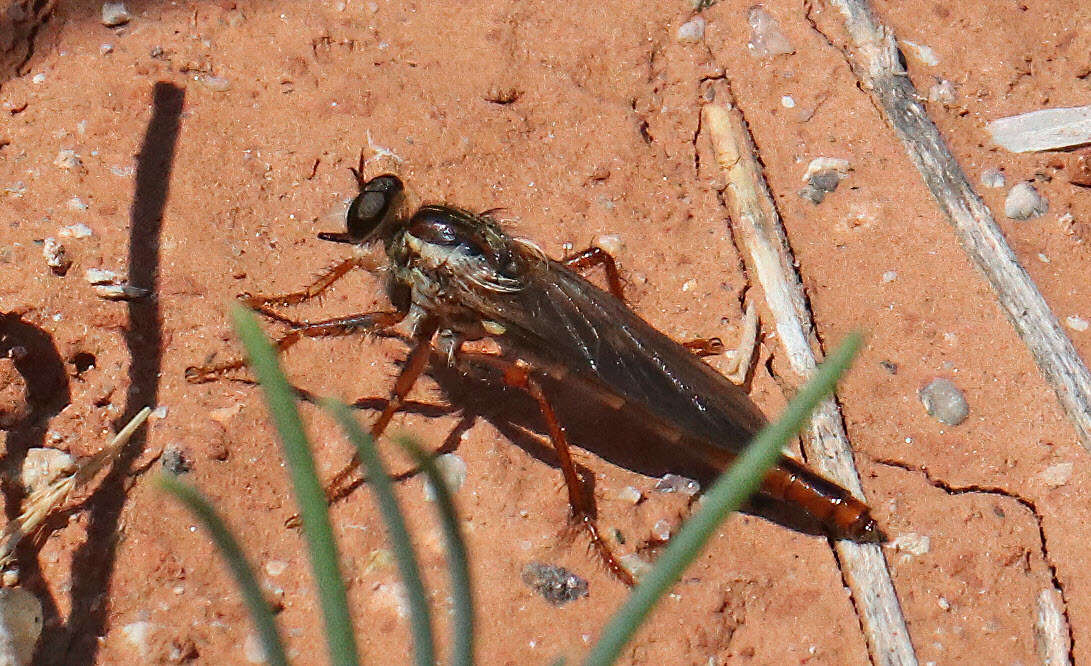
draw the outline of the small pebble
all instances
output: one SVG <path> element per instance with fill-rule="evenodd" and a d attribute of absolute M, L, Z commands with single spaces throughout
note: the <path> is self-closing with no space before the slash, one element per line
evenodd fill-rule
<path fill-rule="evenodd" d="M 31 663 L 37 643 L 43 627 L 43 615 L 41 602 L 34 594 L 23 588 L 16 587 L 0 589 L 0 663 L 13 666 L 25 666 Z"/>
<path fill-rule="evenodd" d="M 700 484 L 694 480 L 674 474 L 668 473 L 658 480 L 654 488 L 656 491 L 664 493 L 677 493 L 689 496 L 693 496 L 700 492 Z"/>
<path fill-rule="evenodd" d="M 129 22 L 132 17 L 123 2 L 106 2 L 102 5 L 101 14 L 101 20 L 102 24 L 108 27 L 115 27 L 123 25 Z"/>
<path fill-rule="evenodd" d="M 747 46 L 751 55 L 758 58 L 766 58 L 781 55 L 794 53 L 794 48 L 789 40 L 781 30 L 777 21 L 772 15 L 759 5 L 755 5 L 749 11 L 747 20 L 751 28 L 751 34 Z"/>
<path fill-rule="evenodd" d="M 192 470 L 192 464 L 185 452 L 178 443 L 170 443 L 165 447 L 161 458 L 163 470 L 167 473 L 176 476 L 188 473 Z"/>
<path fill-rule="evenodd" d="M 68 170 L 74 170 L 78 169 L 82 166 L 82 162 L 74 150 L 68 149 L 63 149 L 59 151 L 57 156 L 53 162 L 54 166 Z"/>
<path fill-rule="evenodd" d="M 523 568 L 521 576 L 523 582 L 534 590 L 553 606 L 560 606 L 588 595 L 588 582 L 576 574 L 558 566 L 536 562 L 530 562 Z"/>
<path fill-rule="evenodd" d="M 225 407 L 214 409 L 209 412 L 209 417 L 213 420 L 219 423 L 225 423 L 235 416 L 241 411 L 243 404 L 241 403 L 235 403 L 235 404 Z"/>
<path fill-rule="evenodd" d="M 77 239 L 81 239 L 90 237 L 93 235 L 93 231 L 88 225 L 81 223 L 63 227 L 58 230 L 58 236 L 63 237 L 69 237 Z"/>
<path fill-rule="evenodd" d="M 1054 488 L 1060 487 L 1067 484 L 1071 478 L 1074 468 L 1074 464 L 1070 462 L 1063 462 L 1049 466 L 1038 475 L 1041 480 L 1047 485 Z"/>
<path fill-rule="evenodd" d="M 936 378 L 918 392 L 919 397 L 929 415 L 945 424 L 955 426 L 959 425 L 967 419 L 969 408 L 963 392 L 950 380 L 943 378 Z"/>
<path fill-rule="evenodd" d="M 793 97 L 789 95 L 785 95 L 781 97 L 781 103 L 784 108 L 790 109 L 795 107 L 796 103 Z"/>
<path fill-rule="evenodd" d="M 916 59 L 926 65 L 930 66 L 934 66 L 938 65 L 940 61 L 934 50 L 927 46 L 907 40 L 901 40 L 902 44 L 907 47 L 910 52 L 913 53 Z"/>
<path fill-rule="evenodd" d="M 894 281 L 897 277 L 897 272 L 892 270 L 882 273 L 882 281 L 885 283 L 889 283 Z"/>
<path fill-rule="evenodd" d="M 169 407 L 165 405 L 161 405 L 155 408 L 151 413 L 150 416 L 155 418 L 161 420 L 167 417 L 169 412 Z"/>
<path fill-rule="evenodd" d="M 266 655 L 264 646 L 258 634 L 252 632 L 247 634 L 243 644 L 243 654 L 247 663 L 254 664 L 263 664 L 267 663 Z"/>
<path fill-rule="evenodd" d="M 454 494 L 463 486 L 467 473 L 467 465 L 461 457 L 455 454 L 444 454 L 437 457 L 434 461 L 438 474 L 446 486 L 449 494 Z M 425 498 L 429 501 L 436 500 L 435 490 L 430 482 L 426 480 L 424 487 Z"/>
<path fill-rule="evenodd" d="M 269 560 L 264 567 L 267 574 L 274 577 L 278 576 L 288 569 L 289 563 L 282 560 Z"/>
<path fill-rule="evenodd" d="M 99 48 L 100 55 L 106 55 L 112 53 L 114 49 L 113 45 L 109 43 L 102 43 Z"/>
<path fill-rule="evenodd" d="M 704 35 L 706 24 L 705 18 L 699 16 L 688 21 L 678 28 L 676 35 L 679 42 L 692 44 L 700 42 Z"/>
<path fill-rule="evenodd" d="M 76 211 L 84 211 L 88 209 L 88 205 L 78 196 L 74 196 L 68 200 L 68 209 Z"/>
<path fill-rule="evenodd" d="M 635 505 L 635 504 L 639 503 L 642 498 L 642 493 L 637 489 L 632 486 L 625 486 L 618 494 L 618 499 L 621 501 Z"/>
<path fill-rule="evenodd" d="M 918 556 L 928 553 L 930 549 L 930 537 L 914 533 L 907 533 L 897 536 L 890 544 L 898 551 L 911 555 Z"/>
<path fill-rule="evenodd" d="M 957 96 L 957 92 L 953 83 L 945 78 L 930 86 L 928 97 L 929 101 L 933 102 L 937 102 L 946 106 L 951 106 L 955 103 Z"/>
<path fill-rule="evenodd" d="M 1066 318 L 1066 323 L 1068 327 L 1077 332 L 1085 332 L 1089 327 L 1089 322 L 1081 317 L 1073 315 Z"/>
<path fill-rule="evenodd" d="M 45 488 L 59 478 L 73 474 L 76 470 L 76 463 L 71 455 L 58 449 L 36 447 L 27 450 L 21 469 L 19 480 L 28 495 Z"/>
<path fill-rule="evenodd" d="M 1020 182 L 1011 188 L 1005 201 L 1005 214 L 1008 218 L 1016 220 L 1026 220 L 1043 216 L 1048 210 L 1048 203 L 1029 182 Z"/>
<path fill-rule="evenodd" d="M 150 290 L 126 284 L 108 284 L 104 285 L 94 285 L 91 289 L 101 298 L 114 301 L 125 301 L 143 298 L 150 294 Z"/>
<path fill-rule="evenodd" d="M 639 581 L 653 568 L 651 564 L 635 553 L 629 553 L 618 558 L 619 563 L 635 580 Z"/>
<path fill-rule="evenodd" d="M 206 75 L 197 76 L 197 80 L 206 88 L 214 92 L 223 92 L 229 90 L 231 86 L 230 81 L 225 77 Z"/>
<path fill-rule="evenodd" d="M 1006 183 L 1006 179 L 1004 175 L 999 169 L 994 168 L 990 168 L 983 171 L 980 176 L 980 180 L 983 186 L 987 188 L 996 189 L 1005 187 Z"/>
<path fill-rule="evenodd" d="M 157 627 L 152 623 L 148 621 L 138 621 L 122 626 L 120 631 L 124 637 L 132 646 L 136 648 L 139 654 L 142 658 L 146 658 L 149 654 L 150 648 L 149 642 L 152 634 Z"/>
<path fill-rule="evenodd" d="M 64 246 L 51 236 L 44 239 L 42 253 L 48 265 L 53 273 L 59 276 L 65 275 L 72 264 L 72 260 L 67 257 Z"/>
<path fill-rule="evenodd" d="M 43 84 L 46 80 L 46 73 L 38 73 L 32 77 L 32 82 L 35 84 Z"/>
<path fill-rule="evenodd" d="M 85 280 L 93 285 L 113 284 L 119 281 L 119 277 L 115 272 L 103 269 L 92 268 L 85 270 Z"/>
<path fill-rule="evenodd" d="M 660 519 L 653 525 L 652 532 L 656 539 L 665 542 L 669 540 L 671 535 L 671 526 L 670 522 L 664 519 Z"/>
<path fill-rule="evenodd" d="M 620 254 L 624 247 L 623 242 L 620 235 L 614 234 L 600 235 L 593 239 L 592 246 L 597 247 L 601 249 L 612 256 L 616 257 Z"/>

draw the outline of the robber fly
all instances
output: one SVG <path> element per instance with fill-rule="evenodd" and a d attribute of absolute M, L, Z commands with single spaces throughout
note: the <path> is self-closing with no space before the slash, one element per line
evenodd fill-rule
<path fill-rule="evenodd" d="M 283 296 L 244 296 L 242 301 L 262 314 L 289 326 L 289 332 L 276 343 L 282 351 L 302 338 L 382 332 L 405 320 L 413 331 L 411 349 L 384 408 L 371 429 L 372 437 L 380 436 L 437 350 L 454 367 L 484 369 L 505 385 L 524 390 L 537 402 L 560 463 L 573 516 L 586 532 L 609 570 L 629 585 L 635 581 L 599 533 L 590 499 L 584 495 L 565 434 L 542 380 L 582 389 L 608 407 L 633 411 L 647 427 L 691 457 L 722 471 L 767 421 L 745 391 L 714 370 L 692 350 L 654 329 L 624 304 L 620 279 L 611 255 L 595 247 L 561 261 L 552 260 L 532 242 L 508 235 L 490 214 L 475 214 L 449 205 L 424 205 L 408 216 L 400 215 L 404 203 L 403 182 L 392 174 L 366 180 L 359 169 L 353 169 L 360 191 L 347 210 L 347 231 L 319 233 L 320 239 L 361 246 L 382 242 L 389 265 L 385 284 L 393 309 L 315 322 L 295 322 L 275 312 L 269 306 L 288 306 L 313 298 L 355 267 L 365 265 L 362 252 L 338 264 L 304 290 Z M 765 478 L 760 491 L 769 497 L 798 505 L 840 535 L 861 540 L 873 539 L 878 530 L 867 506 L 844 489 L 786 456 Z M 186 371 L 192 382 L 206 380 L 242 365 L 241 360 Z M 601 289 L 575 272 L 600 265 L 605 269 L 609 291 Z M 463 343 L 489 338 L 496 343 L 491 352 L 471 351 Z M 351 465 L 332 481 L 331 491 L 354 471 Z"/>

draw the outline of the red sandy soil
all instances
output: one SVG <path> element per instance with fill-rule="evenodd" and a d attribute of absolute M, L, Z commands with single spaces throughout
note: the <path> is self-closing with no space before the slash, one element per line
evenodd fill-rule
<path fill-rule="evenodd" d="M 1091 660 L 1090 462 L 1050 390 L 836 44 L 846 41 L 835 9 L 796 2 L 767 3 L 796 52 L 762 60 L 748 53 L 747 2 L 724 1 L 702 12 L 708 27 L 697 45 L 679 42 L 675 31 L 694 14 L 687 2 L 324 2 L 130 2 L 133 19 L 120 29 L 101 25 L 99 3 L 59 1 L 34 32 L 11 11 L 0 22 L 0 188 L 0 269 L 0 306 L 8 335 L 37 355 L 35 413 L 3 432 L 9 463 L 31 446 L 54 446 L 82 456 L 100 449 L 116 421 L 147 402 L 169 408 L 151 423 L 128 473 L 109 477 L 82 507 L 51 523 L 45 540 L 20 552 L 22 581 L 47 607 L 39 663 L 242 662 L 252 629 L 239 595 L 209 540 L 186 512 L 152 485 L 164 447 L 179 448 L 193 465 L 188 477 L 229 517 L 266 585 L 284 606 L 277 619 L 299 664 L 324 663 L 320 617 L 300 533 L 283 527 L 294 506 L 278 445 L 257 387 L 233 382 L 187 385 L 186 366 L 237 354 L 226 306 L 238 292 L 291 292 L 348 251 L 314 238 L 340 222 L 327 214 L 355 191 L 348 168 L 371 143 L 399 155 L 401 176 L 420 197 L 480 209 L 503 207 L 516 233 L 535 239 L 554 257 L 606 233 L 620 236 L 619 260 L 635 311 L 673 337 L 736 336 L 747 282 L 718 193 L 724 187 L 698 120 L 708 80 L 727 77 L 750 126 L 797 257 L 824 345 L 862 327 L 869 341 L 838 393 L 868 500 L 889 536 L 928 536 L 927 553 L 884 549 L 920 662 L 1034 664 L 1037 599 L 1059 586 L 1077 661 Z M 1001 168 L 1010 184 L 1029 179 L 1050 202 L 1047 215 L 1021 223 L 1002 217 L 1005 189 L 979 189 L 1056 315 L 1091 318 L 1087 233 L 1091 196 L 1068 182 L 1069 154 L 1008 155 L 991 145 L 983 125 L 990 119 L 1045 107 L 1085 105 L 1091 95 L 1091 8 L 1078 0 L 1038 2 L 877 1 L 876 10 L 900 37 L 932 48 L 939 64 L 927 65 L 906 48 L 910 75 L 923 94 L 941 78 L 954 82 L 954 103 L 926 105 L 973 183 L 986 168 Z M 628 592 L 587 554 L 582 537 L 565 538 L 566 501 L 554 461 L 538 436 L 519 439 L 482 417 L 461 428 L 458 414 L 398 418 L 393 427 L 432 447 L 453 436 L 469 473 L 456 497 L 473 562 L 481 663 L 540 663 L 581 655 Z M 731 519 L 624 654 L 628 663 L 868 663 L 857 617 L 827 540 L 748 515 Z M 332 509 L 363 654 L 376 663 L 406 663 L 410 636 L 396 603 L 397 571 L 374 554 L 386 546 L 375 505 L 365 488 Z M 338 340 L 301 342 L 285 359 L 291 379 L 305 389 L 350 400 L 385 395 L 405 349 L 395 341 Z M 656 480 L 586 453 L 603 522 L 639 541 L 659 518 L 676 519 L 680 503 L 650 491 Z M 398 486 L 420 548 L 444 647 L 449 605 L 438 526 L 418 478 Z M 520 582 L 520 569 L 533 559 L 562 565 L 589 579 L 590 596 L 558 609 Z M 314 318 L 383 308 L 378 281 L 361 271 L 298 316 Z M 951 378 L 966 392 L 971 417 L 959 427 L 944 426 L 925 414 L 916 391 L 936 376 Z M 155 297 L 134 305 L 99 300 L 82 277 L 87 268 L 105 268 L 140 279 L 156 274 Z M 797 195 L 806 165 L 820 155 L 849 159 L 853 173 L 818 207 Z M 778 342 L 767 323 L 751 394 L 772 415 L 786 402 L 765 361 L 780 368 Z M 346 461 L 349 449 L 331 422 L 306 407 L 322 474 L 329 476 Z M 40 241 L 77 222 L 95 231 L 89 239 L 60 238 L 74 263 L 65 277 L 53 275 L 42 257 Z M 160 111 L 181 103 L 173 157 L 170 124 L 152 125 L 148 184 L 133 177 L 162 81 Z M 428 378 L 412 397 L 442 405 L 446 398 Z M 617 498 L 627 485 L 652 496 L 637 509 Z M 54 164 L 61 150 L 74 150 L 82 165 L 69 170 Z M 1085 357 L 1091 349 L 1091 332 L 1068 331 Z M 77 353 L 94 355 L 93 367 L 77 373 Z"/>

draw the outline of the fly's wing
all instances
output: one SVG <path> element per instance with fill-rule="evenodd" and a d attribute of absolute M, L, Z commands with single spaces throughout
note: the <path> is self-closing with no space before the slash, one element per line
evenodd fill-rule
<path fill-rule="evenodd" d="M 493 293 L 475 303 L 473 308 L 506 328 L 496 339 L 503 346 L 545 366 L 562 369 L 654 414 L 658 419 L 731 451 L 739 451 L 766 421 L 744 390 L 727 380 L 687 349 L 652 327 L 617 299 L 556 262 L 546 260 L 528 262 L 524 288 L 510 293 Z"/>

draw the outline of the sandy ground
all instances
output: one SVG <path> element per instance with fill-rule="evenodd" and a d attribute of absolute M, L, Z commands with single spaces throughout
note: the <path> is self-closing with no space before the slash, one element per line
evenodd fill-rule
<path fill-rule="evenodd" d="M 821 3 L 766 3 L 794 52 L 762 59 L 749 49 L 748 3 L 726 0 L 700 13 L 708 23 L 698 43 L 679 41 L 676 31 L 695 14 L 687 2 L 501 3 L 327 1 L 301 3 L 221 2 L 129 2 L 129 24 L 105 28 L 97 2 L 6 2 L 0 36 L 0 343 L 30 354 L 0 368 L 6 407 L 18 411 L 22 383 L 30 385 L 29 411 L 5 415 L 6 463 L 17 466 L 29 447 L 52 446 L 85 456 L 101 447 L 113 426 L 144 404 L 166 406 L 130 455 L 83 505 L 51 522 L 45 538 L 19 552 L 22 583 L 41 597 L 47 614 L 38 663 L 246 663 L 251 628 L 239 596 L 208 539 L 180 507 L 151 486 L 163 449 L 180 450 L 193 469 L 187 474 L 231 519 L 270 593 L 284 606 L 277 619 L 299 664 L 324 663 L 319 614 L 299 533 L 282 527 L 293 508 L 288 479 L 258 390 L 233 381 L 191 386 L 182 378 L 186 366 L 237 353 L 226 312 L 236 293 L 293 291 L 347 251 L 315 239 L 318 230 L 337 230 L 358 152 L 395 154 L 403 178 L 421 197 L 481 209 L 502 207 L 516 233 L 535 239 L 553 256 L 613 233 L 634 310 L 673 337 L 736 336 L 747 282 L 718 193 L 724 187 L 698 119 L 711 81 L 727 77 L 751 128 L 797 257 L 824 345 L 863 327 L 869 342 L 838 393 L 868 500 L 888 534 L 918 547 L 885 551 L 920 662 L 1036 664 L 1035 623 L 1039 595 L 1058 588 L 1077 663 L 1091 659 L 1090 462 L 1047 385 L 839 50 L 839 18 Z M 1037 3 L 876 2 L 877 10 L 902 38 L 932 49 L 903 48 L 919 91 L 949 80 L 954 96 L 926 105 L 973 182 L 988 168 L 1002 170 L 1008 187 L 979 190 L 1057 316 L 1091 318 L 1087 233 L 1091 196 L 1069 182 L 1071 154 L 1010 155 L 992 146 L 983 125 L 994 117 L 1091 100 L 1091 8 L 1078 0 Z M 627 594 L 564 529 L 567 507 L 554 459 L 541 439 L 494 414 L 472 419 L 473 392 L 425 380 L 413 398 L 461 411 L 410 415 L 393 425 L 429 446 L 454 443 L 469 472 L 457 498 L 473 562 L 482 663 L 543 663 L 580 656 Z M 827 540 L 751 516 L 737 516 L 723 529 L 625 653 L 626 663 L 868 663 L 858 619 Z M 396 569 L 375 554 L 386 547 L 376 508 L 364 489 L 333 509 L 362 650 L 375 663 L 407 662 L 408 625 L 399 612 Z M 286 357 L 290 377 L 302 388 L 347 399 L 384 396 L 405 349 L 398 342 L 339 340 L 302 343 Z M 662 519 L 677 520 L 680 502 L 652 491 L 655 479 L 586 452 L 603 521 L 639 541 Z M 419 478 L 400 484 L 446 646 L 447 601 L 441 539 Z M 590 595 L 558 609 L 520 582 L 520 571 L 531 560 L 562 565 L 588 579 Z M 375 279 L 361 272 L 298 315 L 312 318 L 372 310 L 385 305 Z M 958 427 L 928 417 L 916 392 L 934 377 L 950 378 L 967 394 L 971 417 Z M 851 175 L 818 206 L 797 196 L 809 161 L 822 156 L 849 159 Z M 132 303 L 99 300 L 83 277 L 89 267 L 114 270 L 155 295 Z M 347 460 L 347 446 L 329 421 L 305 407 L 323 475 L 330 475 Z M 765 363 L 778 364 L 779 344 L 767 326 L 751 391 L 770 415 L 785 402 Z M 1029 180 L 1050 203 L 1046 215 L 1022 223 L 1002 217 L 1006 191 Z M 41 255 L 45 237 L 58 238 L 73 263 L 64 276 L 54 275 Z M 627 485 L 651 497 L 637 508 L 619 498 Z M 1068 330 L 1081 353 L 1091 352 L 1091 331 Z M 60 230 L 80 223 L 93 230 L 87 238 L 63 237 Z M 19 490 L 7 488 L 9 518 Z"/>

